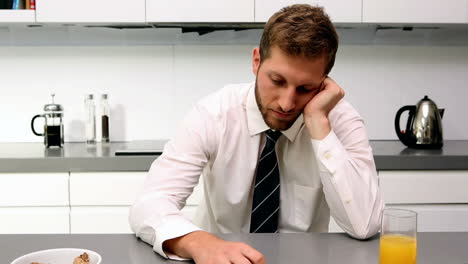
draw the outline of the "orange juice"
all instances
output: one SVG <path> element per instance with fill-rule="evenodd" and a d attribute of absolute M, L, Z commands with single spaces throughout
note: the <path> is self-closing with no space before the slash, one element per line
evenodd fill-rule
<path fill-rule="evenodd" d="M 380 264 L 416 264 L 417 254 L 417 242 L 415 238 L 407 236 L 399 235 L 383 235 L 380 239 Z"/>

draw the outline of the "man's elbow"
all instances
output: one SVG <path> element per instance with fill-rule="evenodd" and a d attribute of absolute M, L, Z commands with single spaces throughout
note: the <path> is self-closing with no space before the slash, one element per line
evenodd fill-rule
<path fill-rule="evenodd" d="M 350 233 L 349 231 L 348 235 L 349 235 L 355 239 L 360 240 L 366 240 L 372 237 L 378 233 L 378 229 L 376 230 L 364 230 Z"/>
<path fill-rule="evenodd" d="M 371 218 L 369 222 L 367 224 L 355 227 L 352 232 L 348 232 L 349 235 L 356 239 L 361 240 L 365 240 L 370 238 L 374 236 L 378 233 L 380 229 L 381 223 L 380 218 L 381 220 L 381 215 L 380 213 L 376 216 Z"/>

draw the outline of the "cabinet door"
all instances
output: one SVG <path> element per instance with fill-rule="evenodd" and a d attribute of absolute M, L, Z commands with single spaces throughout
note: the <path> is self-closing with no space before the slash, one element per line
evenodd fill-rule
<path fill-rule="evenodd" d="M 337 224 L 333 217 L 330 216 L 329 229 L 329 233 L 342 233 L 344 232 L 342 228 Z"/>
<path fill-rule="evenodd" d="M 132 233 L 129 222 L 129 206 L 101 207 L 72 207 L 70 215 L 71 232 L 72 234 L 83 233 Z"/>
<path fill-rule="evenodd" d="M 349 0 L 345 1 L 335 0 L 277 0 L 273 1 L 267 0 L 255 0 L 255 22 L 266 22 L 272 14 L 278 11 L 283 7 L 295 4 L 302 3 L 321 6 L 323 7 L 334 23 L 357 23 L 361 22 L 361 16 L 362 4 L 361 0 Z"/>
<path fill-rule="evenodd" d="M 387 204 L 387 208 L 397 208 L 413 210 L 418 213 L 418 227 L 418 232 L 468 232 L 468 204 L 455 204 L 433 205 L 422 205 L 414 204 L 410 205 L 400 204 Z"/>
<path fill-rule="evenodd" d="M 148 172 L 72 172 L 70 175 L 70 202 L 71 206 L 91 206 L 95 205 L 102 206 L 128 206 L 133 204 L 139 192 L 143 187 Z M 199 183 L 194 189 L 192 195 L 188 197 L 186 204 L 192 206 L 197 206 L 202 198 L 203 192 L 203 181 L 200 177 Z"/>
<path fill-rule="evenodd" d="M 430 1 L 424 0 L 363 0 L 363 22 L 368 23 L 468 23 L 468 0 L 449 0 L 451 1 L 437 0 Z"/>
<path fill-rule="evenodd" d="M 468 193 L 467 189 L 468 183 L 468 171 L 436 171 L 430 170 L 428 171 L 379 171 L 380 186 L 383 193 L 384 200 L 388 204 L 429 204 L 468 203 Z"/>
<path fill-rule="evenodd" d="M 77 172 L 72 172 L 70 175 L 70 202 L 71 206 L 79 206 L 96 205 L 103 206 L 107 205 L 128 206 L 133 204 L 140 190 L 143 186 L 146 177 L 148 173 L 144 172 L 85 172 L 81 173 Z"/>
<path fill-rule="evenodd" d="M 177 0 L 168 1 L 164 0 L 146 0 L 146 18 L 147 22 L 254 22 L 254 0 L 226 0 L 222 1 L 216 0 L 201 0 L 197 1 Z"/>
<path fill-rule="evenodd" d="M 9 208 L 0 208 L 0 234 L 45 234 L 49 233 L 58 234 L 64 234 L 69 233 L 69 207 L 13 207 Z"/>
<path fill-rule="evenodd" d="M 3 207 L 26 206 L 68 206 L 68 183 L 69 173 L 0 173 L 0 206 Z"/>
<path fill-rule="evenodd" d="M 82 0 L 78 1 L 70 0 L 36 0 L 36 16 L 37 22 L 80 22 L 84 23 L 89 22 L 145 22 L 145 0 L 134 0 L 130 1 L 124 0 Z"/>
<path fill-rule="evenodd" d="M 30 23 L 35 22 L 35 10 L 12 10 L 2 9 L 4 10 L 0 10 L 0 23 L 3 22 L 14 23 L 18 22 L 22 23 L 23 22 L 27 23 L 32 22 Z"/>

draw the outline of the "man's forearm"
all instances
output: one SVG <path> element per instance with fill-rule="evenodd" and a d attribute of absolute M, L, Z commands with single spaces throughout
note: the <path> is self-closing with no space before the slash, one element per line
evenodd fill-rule
<path fill-rule="evenodd" d="M 309 133 L 312 139 L 317 140 L 321 140 L 323 139 L 330 133 L 331 129 L 330 123 L 328 118 L 324 115 L 318 115 L 316 116 L 305 116 L 305 123 Z"/>
<path fill-rule="evenodd" d="M 215 239 L 216 237 L 208 232 L 202 231 L 195 231 L 180 237 L 175 238 L 168 240 L 163 243 L 163 249 L 174 254 L 184 258 L 193 259 L 193 253 L 196 249 L 195 248 L 199 242 L 208 239 Z"/>

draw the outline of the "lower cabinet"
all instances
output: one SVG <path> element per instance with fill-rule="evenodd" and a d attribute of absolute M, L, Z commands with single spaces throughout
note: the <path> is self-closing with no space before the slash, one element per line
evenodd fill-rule
<path fill-rule="evenodd" d="M 386 202 L 386 207 L 391 208 L 398 208 L 414 210 L 418 213 L 418 232 L 468 232 L 468 192 L 466 191 L 468 184 L 468 171 L 438 171 L 434 170 L 408 171 L 379 171 L 380 186 Z"/>
<path fill-rule="evenodd" d="M 468 232 L 468 204 L 426 204 L 422 205 L 414 204 L 409 205 L 405 204 L 390 204 L 386 207 L 391 208 L 409 209 L 417 212 L 417 228 L 419 232 Z"/>
<path fill-rule="evenodd" d="M 66 234 L 70 232 L 70 224 L 69 220 L 70 210 L 68 206 L 66 207 L 4 207 L 0 208 L 0 234 Z"/>
<path fill-rule="evenodd" d="M 128 219 L 130 206 L 116 206 L 112 207 L 96 206 L 92 207 L 86 206 L 75 206 L 71 208 L 70 215 L 71 234 L 77 234 L 92 233 L 96 234 L 111 233 L 132 233 Z"/>
<path fill-rule="evenodd" d="M 81 172 L 77 173 L 73 172 L 70 175 L 70 202 L 71 208 L 70 215 L 71 233 L 132 233 L 129 223 L 129 210 L 143 186 L 148 172 Z M 201 197 L 202 184 L 199 184 L 194 190 L 193 194 L 187 199 L 186 205 L 181 212 L 190 219 L 193 219 Z"/>
<path fill-rule="evenodd" d="M 144 184 L 148 172 L 74 172 L 70 173 L 0 173 L 0 234 L 40 233 L 132 233 L 128 220 L 130 208 Z M 418 232 L 468 232 L 468 171 L 431 171 L 379 171 L 379 183 L 387 207 L 409 209 L 418 212 Z M 193 218 L 202 197 L 203 188 L 201 179 L 199 184 L 194 190 L 182 211 L 189 219 Z M 331 217 L 329 228 L 329 232 L 344 232 Z"/>
<path fill-rule="evenodd" d="M 23 234 L 54 233 L 61 234 L 70 232 L 69 217 L 70 211 L 68 193 L 68 173 L 0 173 L 0 234 Z"/>

